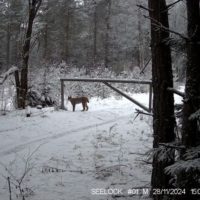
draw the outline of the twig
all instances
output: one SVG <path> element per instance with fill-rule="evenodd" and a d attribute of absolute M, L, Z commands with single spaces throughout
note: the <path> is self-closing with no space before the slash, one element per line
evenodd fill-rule
<path fill-rule="evenodd" d="M 164 11 L 168 10 L 173 7 L 173 6 L 181 1 L 184 1 L 182 0 L 177 0 L 177 1 L 172 3 L 168 5 L 167 4 L 167 8 L 161 12 L 166 12 Z"/>
<path fill-rule="evenodd" d="M 179 36 L 181 38 L 187 41 L 190 41 L 190 39 L 182 34 L 173 30 L 172 30 L 165 26 L 163 24 L 156 20 L 150 17 L 144 15 L 144 17 L 151 20 L 152 21 L 152 25 L 159 28 L 164 30 L 164 31 L 172 33 Z"/>
<path fill-rule="evenodd" d="M 8 184 L 9 190 L 9 200 L 12 200 L 12 194 L 11 190 L 10 177 L 7 177 Z"/>
<path fill-rule="evenodd" d="M 144 71 L 148 65 L 152 58 L 149 58 L 149 59 L 141 71 L 140 74 L 144 74 Z"/>
<path fill-rule="evenodd" d="M 138 7 L 144 10 L 151 12 L 153 12 L 153 9 L 147 8 L 139 4 L 137 4 L 137 8 Z"/>
<path fill-rule="evenodd" d="M 25 200 L 25 197 L 23 185 L 24 180 L 28 173 L 32 170 L 34 166 L 30 163 L 32 157 L 35 152 L 38 151 L 38 150 L 42 144 L 41 144 L 32 152 L 30 152 L 28 156 L 26 157 L 28 158 L 21 158 L 21 159 L 25 164 L 24 170 L 21 176 L 19 177 L 18 177 L 15 175 L 14 174 L 11 170 L 12 169 L 8 169 L 4 164 L 0 162 L 0 165 L 4 166 L 4 167 L 6 171 L 9 175 L 9 182 L 13 184 L 14 185 L 16 189 L 18 189 L 21 196 L 23 200 Z M 2 175 L 4 178 L 8 180 L 8 177 L 6 177 L 3 175 Z M 11 181 L 10 179 L 11 176 Z"/>
<path fill-rule="evenodd" d="M 134 122 L 135 120 L 139 115 L 141 113 L 137 113 L 137 114 L 133 120 Z"/>
<path fill-rule="evenodd" d="M 163 146 L 169 148 L 176 149 L 185 150 L 186 148 L 186 147 L 182 145 L 183 146 L 178 146 L 174 144 L 164 143 L 159 143 L 160 146 Z"/>
<path fill-rule="evenodd" d="M 136 161 L 143 162 L 145 164 L 152 165 L 152 162 L 145 160 L 136 159 L 138 160 Z"/>
<path fill-rule="evenodd" d="M 147 116 L 153 116 L 153 114 L 151 113 L 147 113 L 142 111 L 138 109 L 135 109 L 137 114 L 136 118 L 139 114 L 149 115 Z"/>

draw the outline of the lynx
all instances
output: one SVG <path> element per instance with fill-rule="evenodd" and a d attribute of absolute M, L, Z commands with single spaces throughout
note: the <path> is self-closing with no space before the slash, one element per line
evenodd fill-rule
<path fill-rule="evenodd" d="M 74 113 L 76 104 L 82 103 L 83 109 L 82 111 L 87 111 L 89 107 L 88 107 L 87 103 L 89 103 L 89 102 L 88 98 L 83 96 L 84 97 L 77 97 L 73 98 L 70 96 L 69 95 L 68 99 L 71 103 L 73 107 L 73 111 Z"/>

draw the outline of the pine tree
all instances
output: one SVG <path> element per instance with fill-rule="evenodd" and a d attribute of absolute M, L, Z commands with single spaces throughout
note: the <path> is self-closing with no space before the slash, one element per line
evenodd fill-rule
<path fill-rule="evenodd" d="M 182 142 L 185 147 L 185 150 L 181 152 L 181 158 L 182 166 L 177 172 L 177 186 L 182 188 L 186 190 L 186 194 L 176 197 L 177 200 L 185 200 L 189 199 L 192 200 L 196 200 L 197 196 L 192 193 L 192 190 L 200 187 L 199 179 L 200 175 L 200 170 L 196 166 L 200 164 L 199 161 L 198 150 L 199 152 L 200 138 L 199 114 L 200 108 L 200 58 L 199 56 L 200 54 L 200 0 L 187 0 L 187 19 L 188 23 L 187 28 L 188 32 L 187 51 L 187 61 L 186 78 L 185 93 L 183 110 L 182 131 Z M 188 166 L 187 166 L 189 162 L 191 164 Z"/>
<path fill-rule="evenodd" d="M 156 151 L 153 158 L 153 164 L 151 184 L 152 184 L 152 188 L 172 188 L 169 182 L 170 176 L 164 173 L 165 168 L 170 165 L 174 162 L 174 158 L 173 149 L 170 153 L 165 149 L 160 147 L 158 143 L 169 143 L 174 141 L 175 137 L 174 128 L 175 124 L 174 109 L 174 101 L 173 94 L 168 92 L 167 89 L 169 87 L 173 87 L 172 65 L 171 60 L 171 53 L 169 43 L 167 43 L 169 36 L 169 32 L 162 29 L 162 26 L 169 27 L 168 16 L 168 12 L 165 0 L 149 0 L 149 14 L 151 22 L 151 40 L 152 62 L 152 71 L 153 93 L 154 94 L 153 101 L 153 134 L 154 138 L 153 145 Z M 157 195 L 152 197 L 156 200 L 164 199 L 165 197 L 161 195 Z M 160 157 L 161 154 L 165 154 L 162 160 Z"/>

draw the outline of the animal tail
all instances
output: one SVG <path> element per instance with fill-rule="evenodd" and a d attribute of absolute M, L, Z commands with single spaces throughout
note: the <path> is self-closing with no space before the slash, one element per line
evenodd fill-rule
<path fill-rule="evenodd" d="M 89 99 L 87 97 L 87 101 L 89 104 Z"/>

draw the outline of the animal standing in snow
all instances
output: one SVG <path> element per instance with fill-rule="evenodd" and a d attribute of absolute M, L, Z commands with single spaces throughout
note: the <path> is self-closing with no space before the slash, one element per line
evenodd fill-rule
<path fill-rule="evenodd" d="M 70 96 L 69 95 L 68 99 L 71 103 L 73 107 L 73 111 L 74 113 L 76 104 L 78 104 L 82 103 L 83 109 L 82 111 L 87 111 L 89 108 L 87 104 L 88 102 L 89 104 L 89 102 L 88 98 L 83 96 L 84 97 L 79 97 L 73 98 Z"/>

